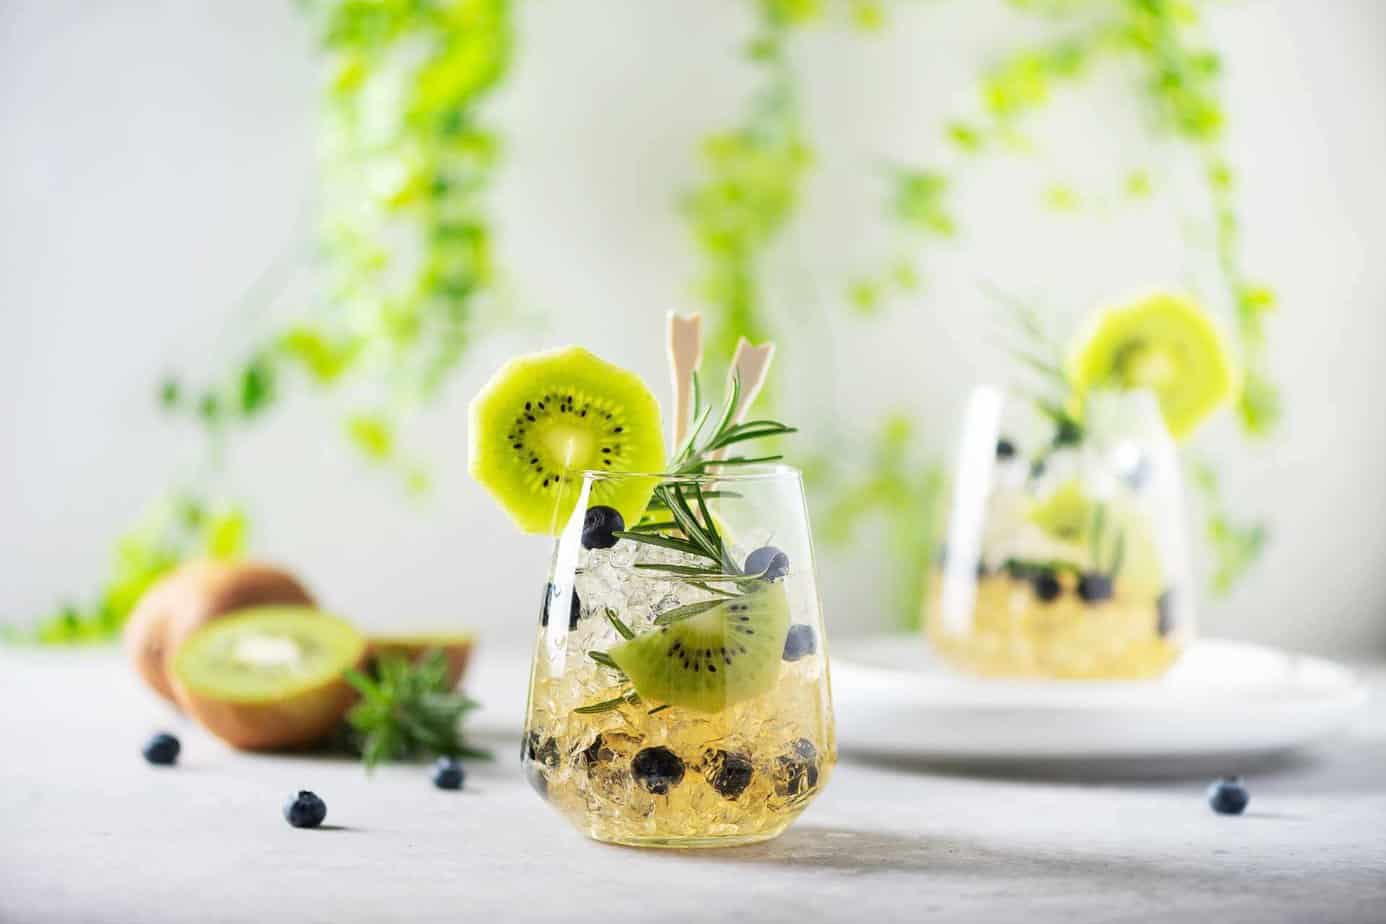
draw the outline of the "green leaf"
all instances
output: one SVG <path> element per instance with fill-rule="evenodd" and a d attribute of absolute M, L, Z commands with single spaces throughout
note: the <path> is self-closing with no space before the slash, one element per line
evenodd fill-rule
<path fill-rule="evenodd" d="M 694 602 L 677 607 L 660 614 L 652 621 L 655 626 L 663 626 L 673 624 L 699 615 L 724 604 L 725 599 L 714 599 Z"/>

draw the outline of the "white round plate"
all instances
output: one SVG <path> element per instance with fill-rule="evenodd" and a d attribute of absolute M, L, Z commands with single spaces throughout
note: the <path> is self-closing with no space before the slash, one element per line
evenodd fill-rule
<path fill-rule="evenodd" d="M 1099 759 L 1179 759 L 1264 754 L 1295 748 L 1345 726 L 1367 700 L 1366 686 L 1347 668 L 1323 659 L 1289 654 L 1256 645 L 1209 639 L 1196 642 L 1165 677 L 1149 682 L 1015 681 L 982 680 L 955 673 L 940 663 L 920 636 L 882 636 L 848 641 L 836 647 L 831 661 L 840 746 L 847 752 L 947 762 L 1075 761 Z"/>

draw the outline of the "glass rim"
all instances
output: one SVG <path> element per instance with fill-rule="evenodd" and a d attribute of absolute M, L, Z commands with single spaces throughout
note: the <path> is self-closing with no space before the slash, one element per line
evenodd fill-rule
<path fill-rule="evenodd" d="M 587 469 L 580 472 L 585 481 L 597 480 L 608 481 L 628 479 L 649 479 L 664 482 L 668 481 L 691 482 L 702 484 L 713 483 L 767 481 L 786 478 L 802 478 L 802 470 L 786 463 L 775 462 L 731 466 L 724 470 L 695 473 L 612 471 Z"/>

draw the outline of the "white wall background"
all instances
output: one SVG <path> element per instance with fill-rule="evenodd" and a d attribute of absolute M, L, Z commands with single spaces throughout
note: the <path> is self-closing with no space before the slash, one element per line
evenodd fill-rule
<path fill-rule="evenodd" d="M 238 353 L 235 301 L 272 259 L 304 238 L 313 185 L 314 70 L 310 37 L 288 1 L 229 2 L 10 0 L 0 3 L 0 620 L 21 621 L 95 584 L 112 538 L 195 455 L 193 435 L 163 421 L 151 397 L 164 368 L 203 372 Z M 741 3 L 549 0 L 523 4 L 519 58 L 498 110 L 509 150 L 495 205 L 517 296 L 544 321 L 510 329 L 484 348 L 413 437 L 433 454 L 440 490 L 416 506 L 342 447 L 338 421 L 310 397 L 295 398 L 235 450 L 236 485 L 251 497 L 259 550 L 303 569 L 328 603 L 365 624 L 421 628 L 465 621 L 498 641 L 528 638 L 548 550 L 545 540 L 518 535 L 465 475 L 465 401 L 497 362 L 513 350 L 578 341 L 663 383 L 659 343 L 665 309 L 686 306 L 695 265 L 673 196 L 696 173 L 696 139 L 735 116 L 749 75 L 733 54 L 749 24 Z M 1042 124 L 1040 157 L 975 169 L 959 193 L 965 234 L 930 257 L 927 294 L 870 324 L 848 317 L 838 298 L 842 280 L 881 244 L 867 165 L 879 157 L 932 158 L 944 116 L 965 105 L 978 64 L 1024 36 L 997 3 L 907 4 L 881 39 L 825 28 L 806 37 L 798 50 L 819 157 L 800 222 L 776 254 L 774 305 L 787 330 L 788 416 L 810 429 L 873 419 L 890 407 L 912 408 L 947 454 L 966 385 L 1002 376 L 1005 360 L 986 338 L 996 324 L 979 279 L 1044 298 L 1061 321 L 1134 287 L 1163 282 L 1211 288 L 1207 255 L 1187 250 L 1170 194 L 1188 179 L 1169 151 L 1147 152 L 1140 120 L 1117 85 L 1061 98 Z M 1386 262 L 1378 252 L 1386 222 L 1386 7 L 1378 0 L 1264 0 L 1218 6 L 1213 31 L 1226 54 L 1231 155 L 1241 170 L 1247 266 L 1280 291 L 1272 355 L 1288 391 L 1286 426 L 1258 455 L 1238 455 L 1226 471 L 1234 507 L 1273 515 L 1278 539 L 1255 574 L 1231 599 L 1204 607 L 1208 631 L 1318 649 L 1386 647 L 1386 373 Z M 839 633 L 884 625 L 882 560 L 865 538 L 860 551 L 828 552 L 821 566 L 830 622 Z M 1055 218 L 1036 206 L 1047 183 L 1067 179 L 1098 195 L 1142 164 L 1166 183 L 1153 205 Z M 1203 446 L 1235 452 L 1234 430 L 1226 419 L 1201 436 Z M 1183 213 L 1202 201 L 1190 190 Z"/>

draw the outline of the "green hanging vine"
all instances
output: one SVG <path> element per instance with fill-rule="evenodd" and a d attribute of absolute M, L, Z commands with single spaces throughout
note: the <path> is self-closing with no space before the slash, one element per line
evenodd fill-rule
<path fill-rule="evenodd" d="M 961 165 L 992 152 L 1025 153 L 1034 147 L 1023 131 L 1024 121 L 1046 105 L 1059 87 L 1077 85 L 1103 63 L 1124 64 L 1132 69 L 1157 131 L 1178 140 L 1197 157 L 1206 190 L 1217 266 L 1235 321 L 1243 364 L 1243 384 L 1237 407 L 1242 428 L 1250 436 L 1261 436 L 1273 429 L 1280 411 L 1279 391 L 1268 375 L 1265 354 L 1265 316 L 1276 305 L 1272 291 L 1247 277 L 1241 262 L 1234 173 L 1221 145 L 1225 120 L 1220 94 L 1221 59 L 1202 34 L 1200 9 L 1207 4 L 1188 0 L 1007 0 L 1017 11 L 1044 16 L 1058 34 L 1008 53 L 982 75 L 974 114 L 948 121 L 942 137 Z M 956 237 L 960 227 L 949 200 L 961 169 L 897 164 L 889 168 L 885 213 L 901 239 L 881 268 L 850 282 L 847 301 L 864 314 L 876 313 L 891 296 L 917 289 L 921 276 L 919 250 L 931 241 Z M 1216 492 L 1217 480 L 1205 462 L 1198 467 L 1196 480 L 1207 512 L 1207 545 L 1214 559 L 1213 589 L 1224 594 L 1257 558 L 1268 536 L 1263 523 L 1235 523 Z M 845 534 L 859 518 L 880 514 L 893 534 L 932 529 L 915 511 L 898 505 L 858 505 L 834 503 L 835 531 Z M 1083 205 L 1079 192 L 1057 184 L 1046 191 L 1046 202 L 1055 212 L 1074 211 Z M 1136 200 L 1152 193 L 1150 173 L 1135 168 L 1126 175 L 1125 194 Z M 917 625 L 923 579 L 910 599 L 901 598 L 901 621 Z M 922 483 L 937 483 L 938 463 L 918 454 L 915 462 Z M 905 543 L 913 567 L 921 541 Z M 862 489 L 849 482 L 839 496 L 848 499 Z M 880 477 L 867 472 L 865 486 Z"/>
<path fill-rule="evenodd" d="M 499 138 L 481 112 L 509 67 L 513 42 L 510 0 L 301 0 L 300 6 L 316 28 L 327 70 L 321 107 L 322 191 L 318 252 L 314 261 L 320 296 L 310 309 L 260 335 L 243 360 L 224 378 L 198 386 L 171 377 L 160 386 L 159 401 L 171 414 L 195 421 L 206 436 L 207 461 L 192 485 L 153 505 L 139 524 L 118 541 L 105 585 L 89 605 L 66 604 L 36 627 L 39 640 L 57 642 L 109 638 L 118 632 L 143 589 L 182 560 L 196 554 L 231 556 L 243 550 L 248 521 L 241 508 L 211 497 L 213 480 L 224 461 L 226 444 L 235 432 L 252 425 L 300 383 L 351 394 L 343 434 L 369 461 L 400 473 L 411 492 L 427 488 L 427 472 L 401 449 L 398 431 L 403 417 L 436 395 L 472 343 L 479 311 L 497 300 L 486 194 L 499 157 Z M 273 293 L 256 292 L 256 308 Z"/>
<path fill-rule="evenodd" d="M 427 472 L 403 447 L 401 426 L 407 416 L 434 396 L 457 369 L 488 310 L 503 309 L 486 204 L 501 145 L 483 111 L 511 64 L 513 4 L 507 0 L 298 0 L 319 38 L 328 73 L 322 91 L 322 198 L 314 259 L 286 264 L 312 273 L 319 295 L 310 308 L 259 333 L 228 375 L 206 384 L 170 378 L 160 388 L 160 402 L 174 416 L 196 422 L 208 446 L 202 471 L 119 540 L 107 583 L 88 606 L 66 606 L 37 629 L 43 640 L 66 641 L 113 636 L 145 586 L 190 554 L 234 555 L 244 547 L 249 521 L 239 508 L 215 497 L 212 485 L 232 437 L 304 385 L 346 395 L 345 436 L 368 460 L 401 476 L 412 492 L 427 488 Z M 993 152 L 1022 152 L 1029 144 L 1021 128 L 1061 86 L 1077 84 L 1103 62 L 1131 67 L 1158 128 L 1197 153 L 1206 185 L 1218 268 L 1237 321 L 1246 377 L 1239 411 L 1248 434 L 1272 428 L 1280 402 L 1264 365 L 1264 319 L 1275 298 L 1242 271 L 1233 173 L 1221 148 L 1220 60 L 1203 39 L 1194 0 L 1008 0 L 1022 15 L 1046 17 L 1056 37 L 1009 53 L 981 77 L 976 112 L 945 124 L 942 137 L 964 163 Z M 703 139 L 700 177 L 681 199 L 681 211 L 701 261 L 695 289 L 713 321 L 709 358 L 724 361 L 739 336 L 766 339 L 776 326 L 767 304 L 767 255 L 797 213 L 814 158 L 791 52 L 798 29 L 834 20 L 868 31 L 885 26 L 884 0 L 750 0 L 756 28 L 744 51 L 755 75 L 749 103 L 736 123 Z M 944 474 L 903 415 L 884 420 L 863 459 L 821 459 L 810 467 L 825 537 L 843 541 L 868 517 L 883 517 L 896 556 L 897 603 L 907 622 L 914 623 L 941 508 Z M 899 164 L 889 167 L 886 213 L 900 240 L 880 269 L 851 282 L 848 301 L 864 314 L 877 311 L 893 296 L 921 284 L 921 244 L 957 236 L 963 227 L 950 202 L 958 170 Z M 1227 587 L 1254 558 L 1265 538 L 1264 528 L 1239 526 L 1214 502 L 1209 538 L 1220 562 L 1215 582 Z M 1079 191 L 1056 185 L 1045 192 L 1051 208 L 1064 212 L 1084 207 Z M 1151 175 L 1137 168 L 1126 177 L 1126 195 L 1151 196 Z M 285 266 L 277 266 L 261 288 L 273 290 Z M 1217 487 L 1211 472 L 1197 479 L 1205 493 Z M 257 288 L 249 301 L 259 304 L 272 294 Z"/>

